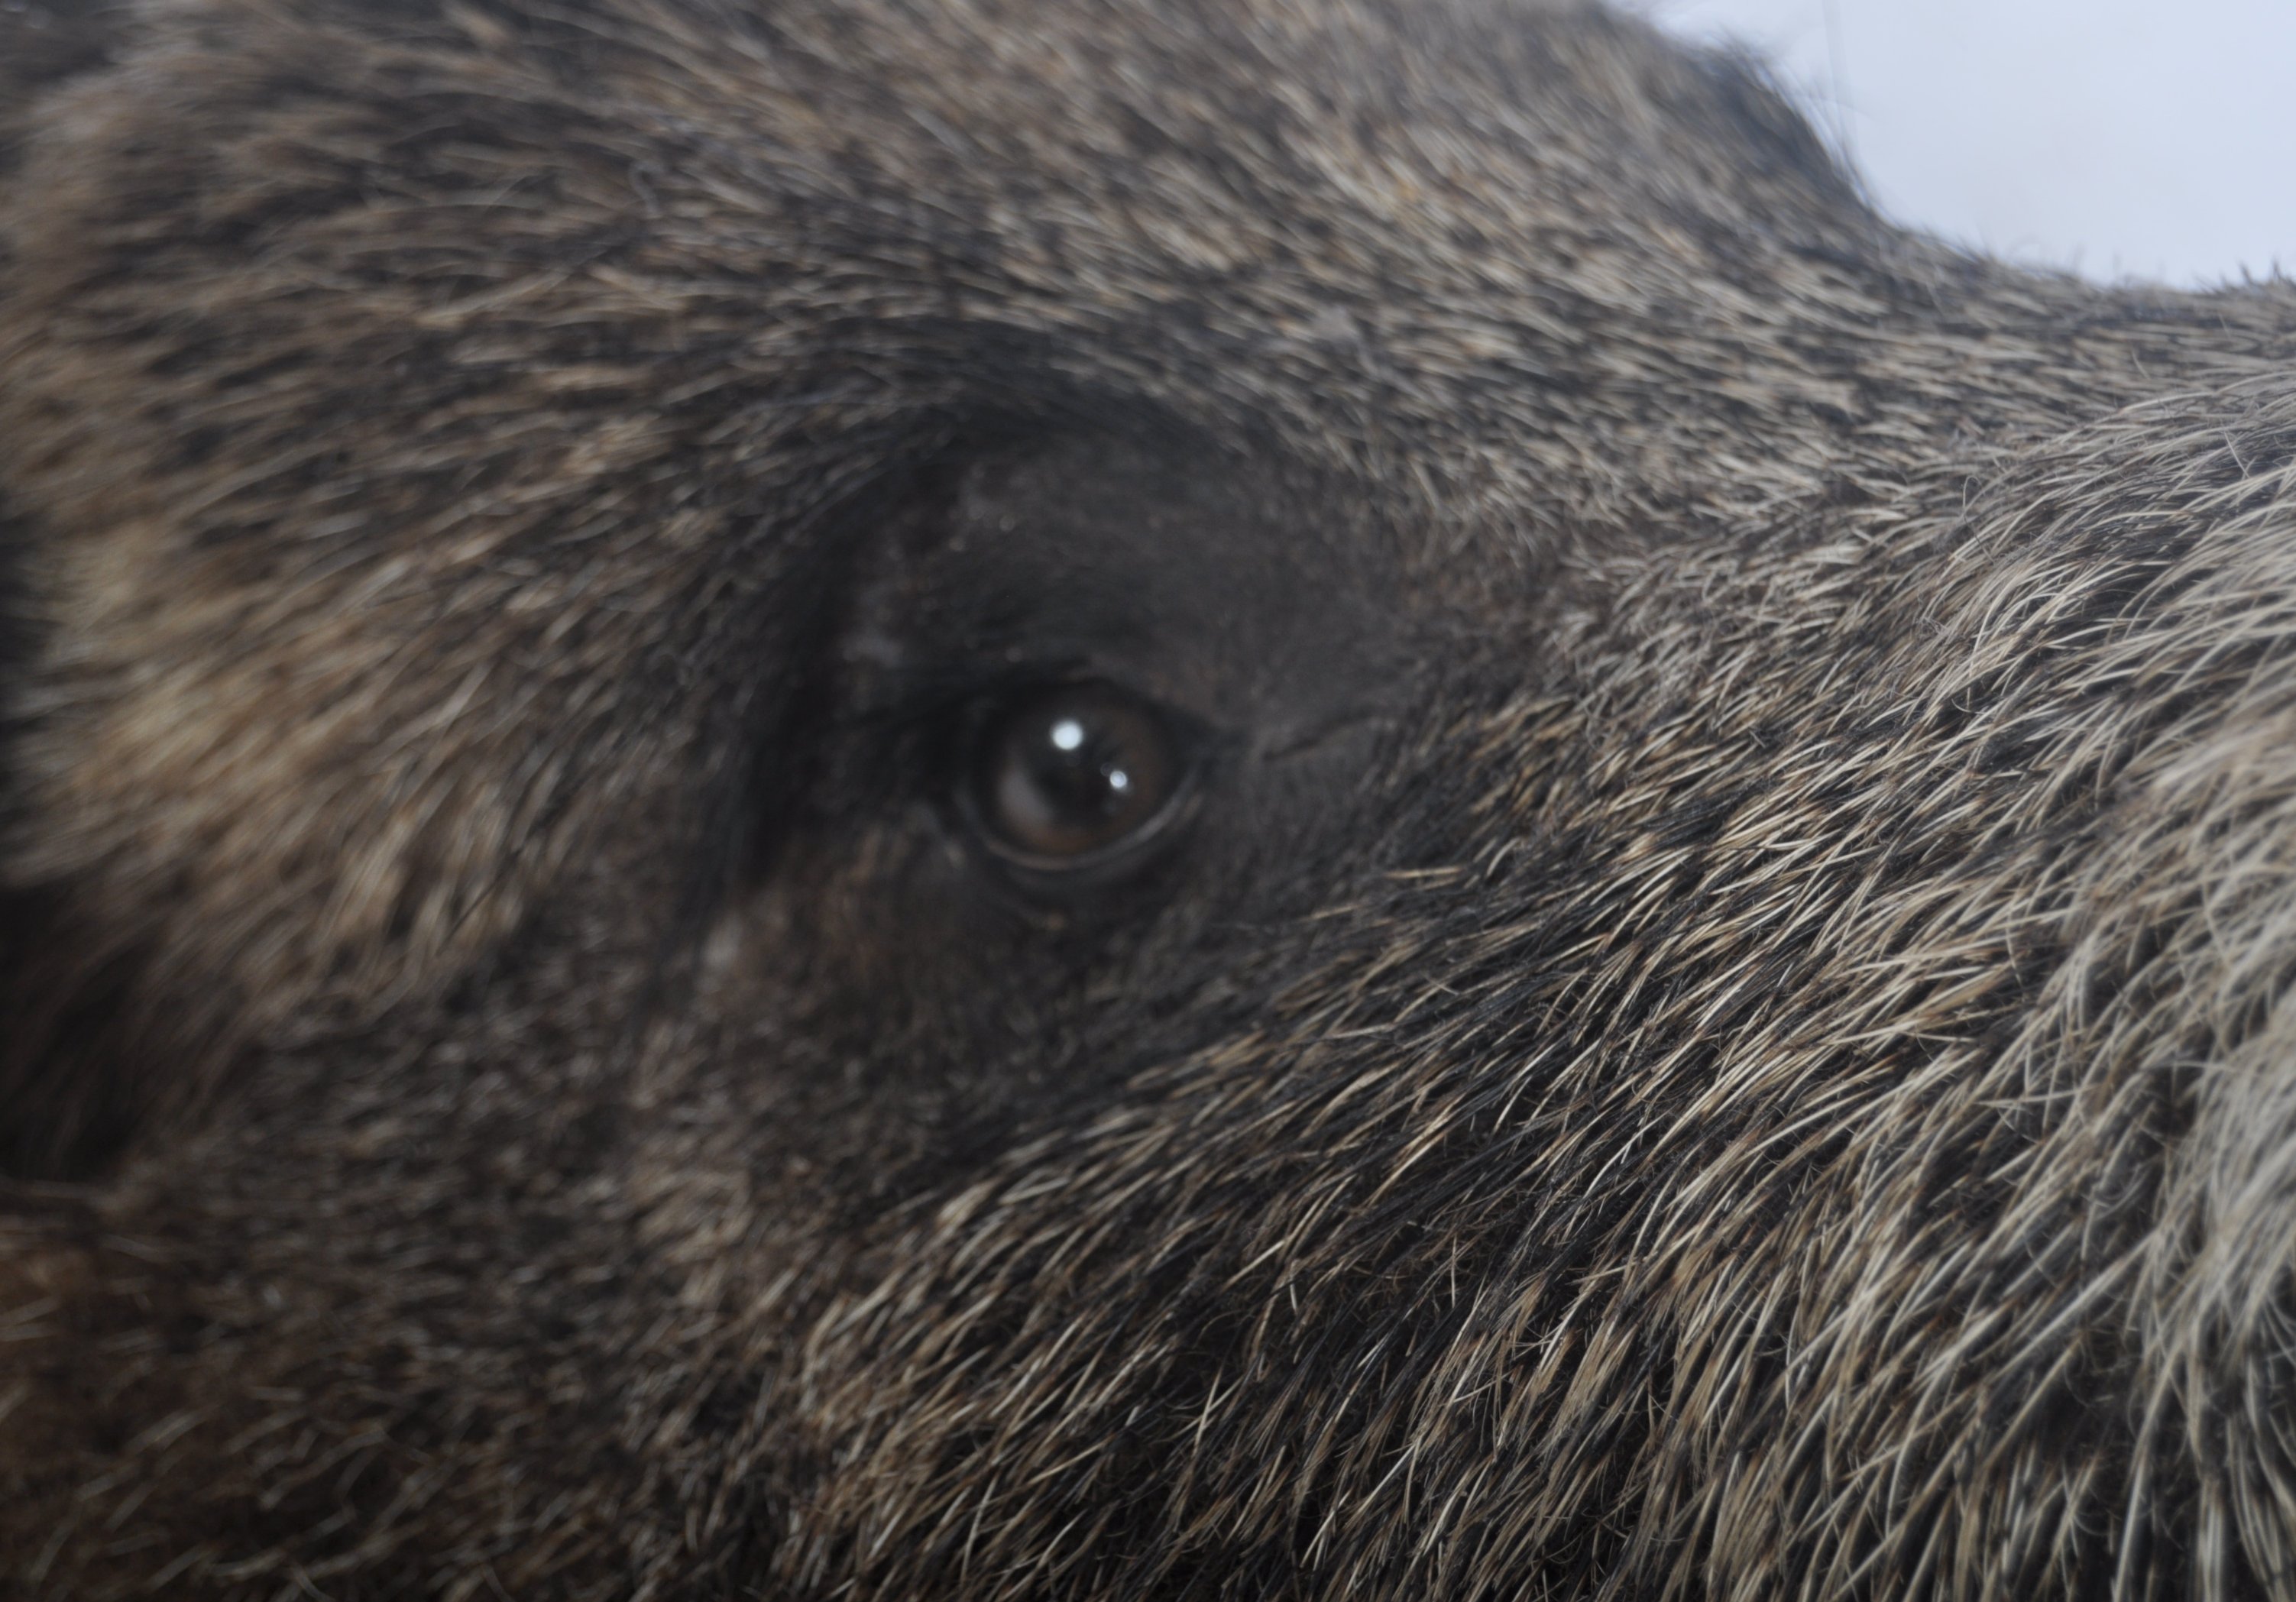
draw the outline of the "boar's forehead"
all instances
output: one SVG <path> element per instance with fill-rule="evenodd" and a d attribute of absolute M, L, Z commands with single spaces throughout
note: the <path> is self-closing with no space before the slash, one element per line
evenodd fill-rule
<path fill-rule="evenodd" d="M 2115 1581 L 2226 1596 L 2289 1573 L 2287 982 L 2295 306 L 2284 283 L 2190 297 L 2018 274 L 1888 227 L 1753 74 L 1594 11 L 1500 4 L 352 6 L 223 0 L 138 12 L 98 68 L 12 119 L 0 218 L 0 491 L 31 642 L 9 740 L 8 947 L 8 1159 L 101 1182 L 12 1195 L 6 1288 L 31 1350 L 0 1533 L 60 1583 L 554 1595 L 721 1586 L 895 1597 L 2083 1592 Z M 945 772 L 1027 674 L 1138 693 L 1200 738 L 1185 839 L 1119 894 L 994 879 Z"/>
<path fill-rule="evenodd" d="M 700 413 L 757 488 L 858 472 L 924 409 L 1061 407 L 1072 395 L 1152 400 L 1210 428 L 1267 435 L 1292 452 L 1523 526 L 1766 504 L 1822 486 L 1853 440 L 2053 421 L 2144 384 L 2135 360 L 2190 314 L 2019 278 L 1894 233 L 1862 208 L 1803 127 L 1737 64 L 1660 48 L 1638 28 L 1590 12 L 1490 6 L 773 6 L 750 14 L 641 4 L 427 23 L 392 12 L 356 34 L 344 19 L 217 4 L 152 24 L 127 69 L 140 93 L 74 107 L 73 138 L 34 157 L 25 205 L 48 222 L 22 270 L 27 296 L 118 358 L 140 388 L 127 411 L 181 453 L 185 400 L 228 389 L 234 406 L 209 425 L 277 429 L 283 458 L 327 418 L 389 417 L 397 482 L 420 457 L 406 430 L 452 429 L 454 471 L 565 478 L 565 462 L 535 462 L 537 416 L 627 462 L 666 454 L 678 419 Z M 2113 339 L 2060 325 L 2074 301 L 2116 325 Z M 85 396 L 98 350 L 83 347 L 70 378 Z"/>

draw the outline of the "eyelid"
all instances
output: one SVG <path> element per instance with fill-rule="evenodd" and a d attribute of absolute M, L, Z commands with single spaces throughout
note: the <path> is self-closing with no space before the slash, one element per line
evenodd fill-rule
<path fill-rule="evenodd" d="M 865 691 L 845 714 L 844 723 L 857 728 L 913 727 L 954 718 L 969 719 L 994 700 L 1063 683 L 1087 682 L 1106 677 L 1078 658 L 1013 658 L 1002 660 L 973 655 L 961 658 L 905 659 L 864 679 Z"/>

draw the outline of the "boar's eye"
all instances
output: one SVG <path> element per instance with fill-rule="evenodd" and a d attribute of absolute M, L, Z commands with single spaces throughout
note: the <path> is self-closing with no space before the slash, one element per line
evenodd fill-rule
<path fill-rule="evenodd" d="M 1189 743 L 1177 720 L 1147 699 L 1107 682 L 1081 682 L 1022 691 L 980 709 L 959 793 L 967 821 L 986 848 L 1007 864 L 1033 873 L 1062 876 L 1130 867 L 1144 861 L 1151 846 L 1171 837 L 1190 789 L 1193 765 Z"/>

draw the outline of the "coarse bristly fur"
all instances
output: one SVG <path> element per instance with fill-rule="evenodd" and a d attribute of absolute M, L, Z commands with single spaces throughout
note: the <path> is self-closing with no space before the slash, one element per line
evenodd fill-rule
<path fill-rule="evenodd" d="M 0 1590 L 22 1598 L 2296 1598 L 2296 288 L 2109 289 L 1972 257 L 1881 219 L 1754 68 L 1574 4 L 1459 0 L 8 0 L 0 37 Z M 1172 820 L 1123 873 L 1015 867 L 970 797 L 1000 707 L 1078 682 L 1145 699 L 1192 754 Z"/>

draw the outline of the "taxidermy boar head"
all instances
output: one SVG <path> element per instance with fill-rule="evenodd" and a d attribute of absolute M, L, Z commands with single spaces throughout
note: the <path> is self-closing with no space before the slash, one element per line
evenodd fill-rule
<path fill-rule="evenodd" d="M 1886 223 L 1753 69 L 1578 5 L 1461 0 L 44 0 L 0 21 L 0 1557 L 25 1598 L 1668 1598 L 2296 1597 L 2296 290 L 2112 290 L 1984 261 Z"/>

